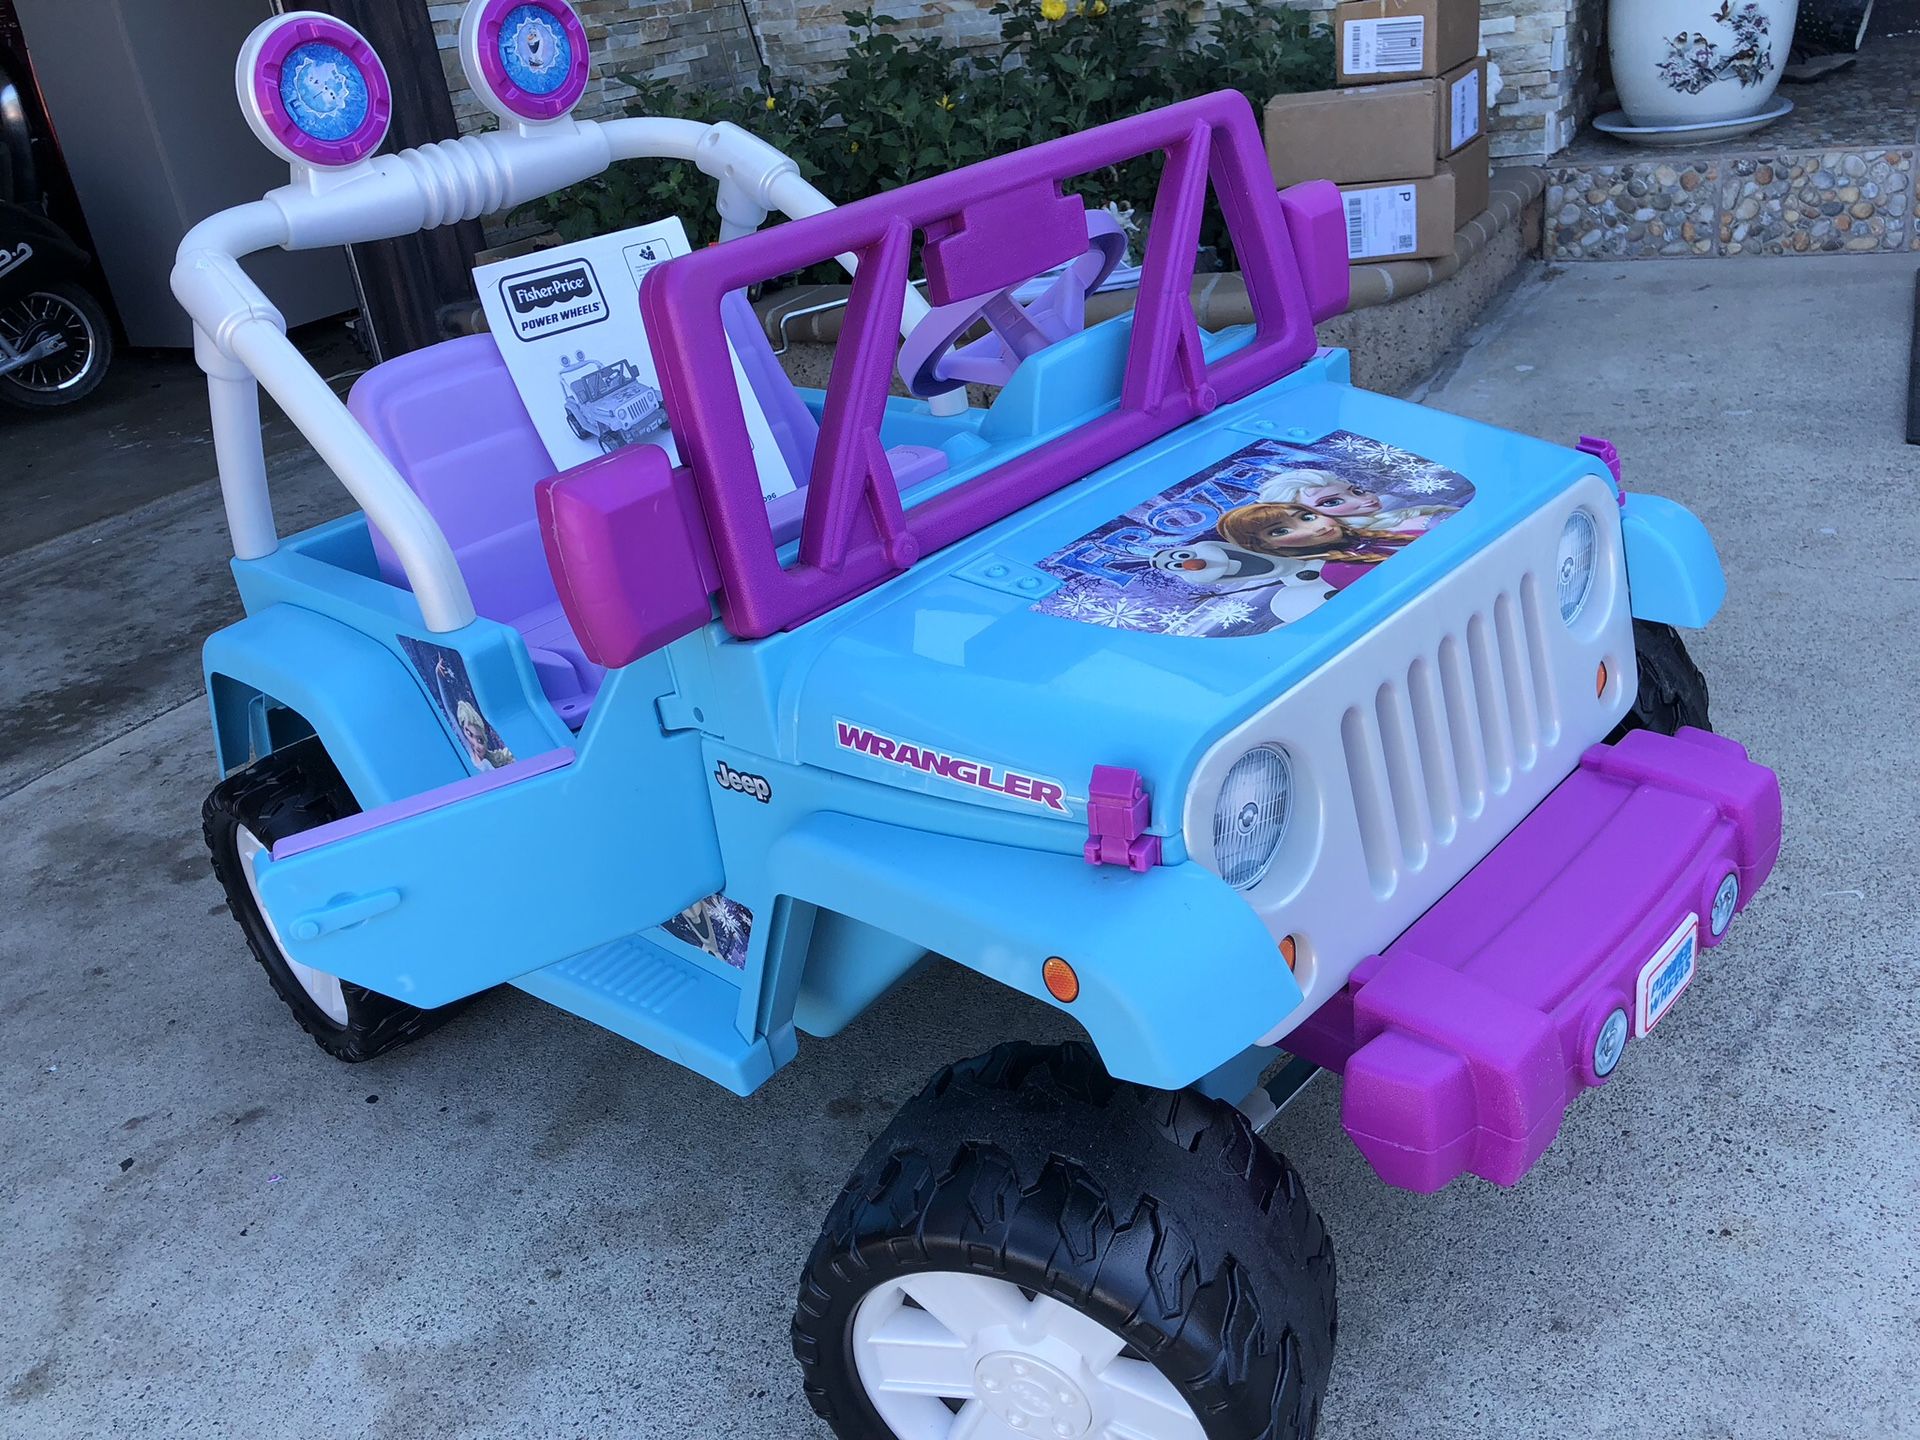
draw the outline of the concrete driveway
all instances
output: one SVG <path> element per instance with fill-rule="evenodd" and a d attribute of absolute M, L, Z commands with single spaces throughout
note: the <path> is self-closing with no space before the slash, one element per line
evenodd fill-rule
<path fill-rule="evenodd" d="M 942 1060 L 1056 1028 L 1052 1015 L 948 967 L 928 971 L 744 1101 L 515 991 L 490 995 L 425 1043 L 366 1067 L 337 1066 L 292 1028 L 226 915 L 198 839 L 198 805 L 212 779 L 192 648 L 230 609 L 212 497 L 173 499 L 0 563 L 0 722 L 15 739 L 0 785 L 0 1077 L 0 1435 L 615 1436 L 804 1440 L 823 1435 L 800 1398 L 785 1333 L 800 1261 L 846 1171 L 895 1106 Z M 1672 1017 L 1604 1092 L 1577 1108 L 1547 1159 L 1513 1192 L 1466 1181 L 1427 1199 L 1382 1188 L 1338 1130 L 1335 1082 L 1320 1082 L 1267 1133 L 1300 1167 L 1340 1246 L 1341 1350 L 1322 1434 L 1331 1440 L 1498 1436 L 1920 1436 L 1911 1396 L 1920 1365 L 1920 1030 L 1915 819 L 1920 613 L 1920 453 L 1899 443 L 1914 258 L 1576 266 L 1522 288 L 1430 390 L 1428 403 L 1555 439 L 1599 431 L 1621 444 L 1631 483 L 1694 505 L 1718 535 L 1733 583 L 1725 616 L 1694 643 L 1714 687 L 1715 721 L 1783 773 L 1790 828 L 1777 875 Z M 292 470 L 288 510 L 311 518 L 334 503 L 310 470 Z"/>

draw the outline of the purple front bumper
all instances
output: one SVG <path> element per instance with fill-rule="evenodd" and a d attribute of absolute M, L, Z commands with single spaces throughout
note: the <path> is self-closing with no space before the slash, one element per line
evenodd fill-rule
<path fill-rule="evenodd" d="M 1506 1186 L 1517 1182 L 1549 1146 L 1571 1101 L 1606 1078 L 1595 1066 L 1617 1055 L 1622 1021 L 1637 1036 L 1691 976 L 1690 918 L 1700 947 L 1713 947 L 1773 867 L 1782 834 L 1778 778 L 1730 739 L 1688 728 L 1672 738 L 1641 730 L 1588 751 L 1575 771 L 1462 881 L 1385 951 L 1357 966 L 1347 986 L 1283 1043 L 1288 1050 L 1345 1075 L 1342 1123 L 1383 1180 L 1426 1193 L 1467 1172 Z"/>

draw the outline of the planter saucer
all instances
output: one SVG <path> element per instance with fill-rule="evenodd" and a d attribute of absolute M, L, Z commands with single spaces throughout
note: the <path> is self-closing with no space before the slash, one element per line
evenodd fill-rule
<path fill-rule="evenodd" d="M 1623 110 L 1613 110 L 1593 120 L 1594 128 L 1603 133 L 1630 142 L 1655 146 L 1673 146 L 1715 142 L 1748 134 L 1792 112 L 1794 104 L 1790 99 L 1776 98 L 1773 104 L 1761 112 L 1741 118 L 1677 125 L 1653 126 L 1636 126 L 1630 122 Z"/>

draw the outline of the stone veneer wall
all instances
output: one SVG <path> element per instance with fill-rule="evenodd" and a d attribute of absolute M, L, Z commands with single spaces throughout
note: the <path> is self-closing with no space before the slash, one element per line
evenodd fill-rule
<path fill-rule="evenodd" d="M 596 62 L 594 80 L 578 113 L 588 118 L 619 112 L 631 89 L 615 77 L 621 71 L 664 78 L 684 78 L 697 84 L 733 91 L 753 85 L 763 62 L 777 72 L 789 73 L 827 66 L 845 52 L 848 35 L 842 12 L 866 8 L 867 0 L 628 0 L 574 0 L 588 31 Z M 902 33 L 939 28 L 949 40 L 964 45 L 990 45 L 999 37 L 999 21 L 990 13 L 993 0 L 878 0 L 872 7 L 899 20 Z M 456 42 L 463 2 L 428 4 L 461 129 L 484 128 L 490 118 L 465 85 Z M 1205 0 L 1194 8 L 1202 14 L 1216 8 L 1221 0 Z"/>
<path fill-rule="evenodd" d="M 579 113 L 588 117 L 618 112 L 631 89 L 617 80 L 615 72 L 643 73 L 732 90 L 752 85 L 763 62 L 780 72 L 804 71 L 829 64 L 844 51 L 848 33 L 840 15 L 859 0 L 576 0 L 596 56 L 595 79 Z M 1539 158 L 1563 148 L 1592 111 L 1605 0 L 1483 0 L 1482 47 L 1501 70 L 1502 91 L 1490 124 L 1493 156 Z M 903 30 L 938 28 L 959 44 L 989 45 L 999 34 L 988 0 L 881 0 L 876 8 L 901 20 Z M 485 124 L 487 116 L 464 83 L 457 52 L 457 29 L 463 3 L 429 3 L 457 116 L 464 131 Z M 1334 0 L 1296 0 L 1304 9 L 1326 18 L 1334 7 Z M 1201 11 L 1217 8 L 1224 0 L 1204 0 Z"/>

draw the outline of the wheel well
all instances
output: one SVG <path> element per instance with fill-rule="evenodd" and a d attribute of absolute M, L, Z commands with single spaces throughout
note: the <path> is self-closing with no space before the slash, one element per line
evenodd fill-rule
<path fill-rule="evenodd" d="M 313 724 L 301 712 L 264 691 L 225 675 L 215 674 L 209 677 L 209 690 L 214 713 L 216 751 L 222 776 L 229 775 L 260 759 L 317 733 Z"/>

